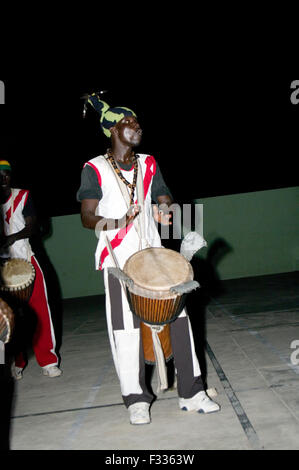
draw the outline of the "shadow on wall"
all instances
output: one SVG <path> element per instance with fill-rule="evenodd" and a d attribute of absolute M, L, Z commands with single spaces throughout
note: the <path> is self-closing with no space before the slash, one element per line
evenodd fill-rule
<path fill-rule="evenodd" d="M 205 351 L 207 339 L 206 336 L 206 309 L 212 297 L 216 297 L 224 292 L 224 288 L 217 272 L 217 268 L 222 259 L 234 249 L 222 238 L 217 238 L 209 245 L 206 258 L 204 259 L 198 256 L 194 256 L 191 262 L 194 272 L 194 279 L 198 281 L 201 287 L 188 295 L 186 305 L 193 331 L 196 353 L 199 360 L 203 381 L 206 389 L 208 388 L 207 379 L 207 366 L 205 356 Z"/>

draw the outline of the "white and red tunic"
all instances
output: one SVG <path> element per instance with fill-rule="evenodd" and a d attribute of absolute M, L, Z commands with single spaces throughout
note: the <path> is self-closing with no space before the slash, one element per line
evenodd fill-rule
<path fill-rule="evenodd" d="M 23 213 L 29 194 L 28 190 L 12 188 L 10 197 L 8 199 L 5 203 L 1 205 L 2 217 L 2 230 L 5 235 L 9 235 L 23 230 L 25 226 L 25 219 Z M 7 249 L 7 251 L 1 254 L 1 257 L 6 258 L 21 258 L 30 261 L 31 257 L 33 253 L 28 239 L 23 239 L 17 241 Z"/>
<path fill-rule="evenodd" d="M 96 212 L 96 214 L 106 218 L 119 219 L 123 217 L 128 209 L 114 173 L 104 156 L 98 156 L 89 161 L 85 165 L 91 166 L 96 172 L 103 196 L 99 202 Z M 127 259 L 139 249 L 140 239 L 140 233 L 139 235 L 133 223 L 127 227 L 122 229 L 117 229 L 105 231 L 101 231 L 100 236 L 95 255 L 96 269 L 102 269 L 114 265 L 109 255 L 105 242 L 105 237 L 107 234 L 120 268 L 122 269 Z M 139 161 L 142 168 L 144 197 L 145 237 L 149 245 L 155 247 L 161 247 L 161 241 L 152 213 L 151 198 L 151 187 L 156 168 L 155 158 L 149 155 L 139 154 Z M 133 179 L 133 171 L 129 171 L 121 170 L 127 181 L 131 183 Z M 138 204 L 138 201 L 135 194 L 134 202 Z M 140 217 L 139 214 L 136 219 Z"/>
<path fill-rule="evenodd" d="M 30 299 L 27 305 L 35 312 L 37 319 L 37 323 L 33 341 L 33 348 L 38 364 L 42 367 L 58 364 L 58 358 L 55 351 L 56 343 L 50 308 L 48 302 L 47 291 L 44 276 L 39 264 L 33 252 L 28 238 L 19 240 L 9 247 L 6 252 L 1 254 L 1 258 L 21 258 L 31 262 L 35 269 L 36 274 L 33 291 Z M 29 212 L 25 209 L 31 194 L 27 190 L 12 188 L 10 196 L 6 202 L 0 206 L 1 209 L 2 231 L 4 235 L 9 235 L 21 231 L 25 226 L 25 215 L 34 215 L 31 208 Z M 25 368 L 26 362 L 22 353 L 15 358 L 16 367 Z"/>

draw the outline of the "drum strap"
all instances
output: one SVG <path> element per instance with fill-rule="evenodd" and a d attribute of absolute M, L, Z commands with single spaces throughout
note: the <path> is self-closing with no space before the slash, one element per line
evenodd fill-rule
<path fill-rule="evenodd" d="M 145 237 L 145 225 L 144 202 L 144 189 L 143 184 L 142 169 L 139 160 L 137 160 L 138 166 L 137 182 L 136 186 L 137 198 L 138 203 L 141 207 L 141 211 L 138 217 L 134 218 L 134 226 L 138 235 L 140 240 L 140 244 L 139 248 L 140 250 L 150 246 Z M 130 196 L 127 187 L 118 176 L 115 171 L 109 159 L 107 153 L 105 156 L 105 160 L 111 169 L 114 175 L 126 204 L 128 210 L 130 206 Z"/>
<path fill-rule="evenodd" d="M 106 247 L 110 256 L 112 262 L 114 266 L 114 268 L 116 268 L 120 270 L 119 264 L 112 247 L 109 239 L 106 234 L 105 237 L 105 241 Z M 118 279 L 123 289 L 124 293 L 127 299 L 127 294 L 125 284 L 123 280 L 119 279 Z"/>
<path fill-rule="evenodd" d="M 141 207 L 141 212 L 139 216 L 137 219 L 139 223 L 140 227 L 141 237 L 141 250 L 150 246 L 146 239 L 145 232 L 145 218 L 144 191 L 144 187 L 142 175 L 142 169 L 139 160 L 137 160 L 138 164 L 138 172 L 136 189 L 137 191 L 137 199 L 138 203 Z"/>
<path fill-rule="evenodd" d="M 163 351 L 161 343 L 158 334 L 164 329 L 164 325 L 149 325 L 144 322 L 145 325 L 151 329 L 153 344 L 153 349 L 155 357 L 158 382 L 157 393 L 161 391 L 166 390 L 168 387 L 167 373 L 165 364 L 165 360 Z"/>

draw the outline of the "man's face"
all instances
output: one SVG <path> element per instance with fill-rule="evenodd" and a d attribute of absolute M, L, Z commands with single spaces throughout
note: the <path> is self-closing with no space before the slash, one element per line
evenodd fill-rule
<path fill-rule="evenodd" d="M 0 170 L 0 187 L 2 191 L 8 190 L 10 189 L 11 177 L 11 172 L 8 170 Z"/>
<path fill-rule="evenodd" d="M 117 130 L 119 139 L 122 143 L 128 144 L 134 147 L 140 144 L 142 136 L 142 131 L 140 126 L 135 116 L 125 116 L 122 120 L 118 122 L 115 126 Z"/>

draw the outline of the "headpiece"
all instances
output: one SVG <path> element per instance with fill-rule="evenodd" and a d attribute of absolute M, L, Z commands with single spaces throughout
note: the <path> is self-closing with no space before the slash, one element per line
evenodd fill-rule
<path fill-rule="evenodd" d="M 10 163 L 6 160 L 0 160 L 0 170 L 7 170 L 11 171 L 11 167 Z"/>
<path fill-rule="evenodd" d="M 104 90 L 99 92 L 93 93 L 90 95 L 85 95 L 81 98 L 85 99 L 83 114 L 83 117 L 85 117 L 88 103 L 99 113 L 100 117 L 100 123 L 103 131 L 106 136 L 110 138 L 111 137 L 110 128 L 112 127 L 122 119 L 126 116 L 136 116 L 135 112 L 125 107 L 111 107 L 104 101 L 100 99 L 100 95 L 106 92 Z"/>

